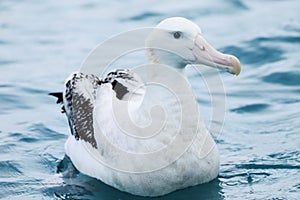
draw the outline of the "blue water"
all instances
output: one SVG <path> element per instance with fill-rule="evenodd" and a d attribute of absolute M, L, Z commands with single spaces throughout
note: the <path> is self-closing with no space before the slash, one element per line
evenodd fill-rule
<path fill-rule="evenodd" d="M 242 73 L 238 77 L 222 74 L 226 95 L 226 115 L 224 128 L 217 141 L 221 156 L 220 176 L 213 182 L 179 191 L 163 197 L 160 199 L 300 199 L 300 55 L 300 3 L 296 0 L 252 0 L 176 1 L 99 1 L 92 0 L 84 1 L 43 1 L 33 0 L 29 1 L 4 0 L 0 2 L 0 188 L 0 198 L 5 199 L 144 199 L 120 192 L 92 178 L 86 176 L 76 171 L 69 160 L 64 157 L 64 143 L 70 132 L 64 115 L 59 113 L 59 106 L 55 105 L 55 100 L 47 95 L 50 91 L 62 91 L 65 78 L 73 71 L 78 71 L 82 61 L 95 45 L 115 34 L 138 27 L 153 26 L 162 19 L 172 16 L 184 16 L 194 21 L 201 26 L 206 39 L 216 48 L 225 52 L 234 54 L 239 57 L 243 66 Z M 206 124 L 209 118 L 206 113 L 209 98 L 202 94 L 198 98 Z M 192 80 L 192 85 L 196 87 L 197 82 Z"/>

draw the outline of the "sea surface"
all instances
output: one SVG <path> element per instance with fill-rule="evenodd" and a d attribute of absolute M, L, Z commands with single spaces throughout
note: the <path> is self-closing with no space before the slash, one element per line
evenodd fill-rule
<path fill-rule="evenodd" d="M 71 72 L 79 71 L 82 62 L 91 50 L 98 44 L 117 34 L 137 28 L 154 26 L 162 19 L 173 16 L 181 16 L 191 19 L 200 26 L 207 41 L 220 51 L 236 55 L 242 63 L 242 71 L 238 78 L 221 72 L 221 76 L 226 96 L 225 118 L 221 133 L 216 138 L 221 156 L 220 176 L 212 182 L 178 191 L 157 199 L 244 199 L 295 200 L 300 199 L 300 13 L 300 2 L 296 0 L 230 0 L 140 1 L 129 0 L 125 1 L 67 0 L 60 1 L 48 0 L 43 1 L 35 0 L 0 0 L 0 199 L 11 199 L 147 199 L 121 192 L 95 179 L 86 176 L 78 172 L 64 153 L 64 143 L 70 133 L 66 117 L 60 113 L 60 107 L 48 93 L 62 91 L 64 82 Z M 195 90 L 203 117 L 208 127 L 210 122 L 210 95 L 198 85 L 199 77 L 190 76 L 191 84 Z"/>

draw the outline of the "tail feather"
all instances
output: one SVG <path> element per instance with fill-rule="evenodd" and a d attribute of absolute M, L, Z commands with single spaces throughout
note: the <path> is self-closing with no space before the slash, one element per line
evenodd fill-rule
<path fill-rule="evenodd" d="M 57 98 L 56 104 L 57 103 L 58 104 L 63 103 L 63 93 L 61 92 L 53 92 L 48 94 Z"/>

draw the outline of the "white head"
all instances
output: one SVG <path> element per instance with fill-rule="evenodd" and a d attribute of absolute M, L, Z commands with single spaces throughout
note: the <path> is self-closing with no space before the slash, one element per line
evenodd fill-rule
<path fill-rule="evenodd" d="M 167 64 L 180 69 L 184 68 L 188 64 L 202 64 L 224 70 L 236 75 L 240 74 L 240 63 L 238 59 L 234 56 L 221 53 L 216 50 L 206 42 L 202 35 L 201 30 L 198 26 L 189 20 L 184 18 L 178 17 L 174 17 L 172 18 L 168 18 L 159 23 L 156 27 L 148 37 L 146 41 L 146 47 L 150 48 L 150 56 L 153 62 L 158 62 L 163 64 Z"/>

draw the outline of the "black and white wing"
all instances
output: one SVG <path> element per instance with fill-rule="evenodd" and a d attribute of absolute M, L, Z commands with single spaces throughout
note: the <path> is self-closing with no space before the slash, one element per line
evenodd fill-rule
<path fill-rule="evenodd" d="M 91 144 L 93 148 L 98 149 L 93 125 L 94 105 L 96 100 L 96 93 L 98 89 L 101 89 L 100 85 L 106 84 L 110 85 L 116 96 L 120 100 L 134 100 L 143 96 L 144 92 L 143 84 L 139 77 L 132 71 L 124 69 L 119 69 L 109 73 L 103 80 L 100 79 L 95 75 L 79 73 L 74 73 L 66 80 L 65 87 L 65 91 L 62 93 L 49 93 L 58 98 L 57 103 L 63 103 L 62 110 L 63 114 L 65 112 L 67 116 L 71 132 L 76 140 L 83 140 Z"/>

